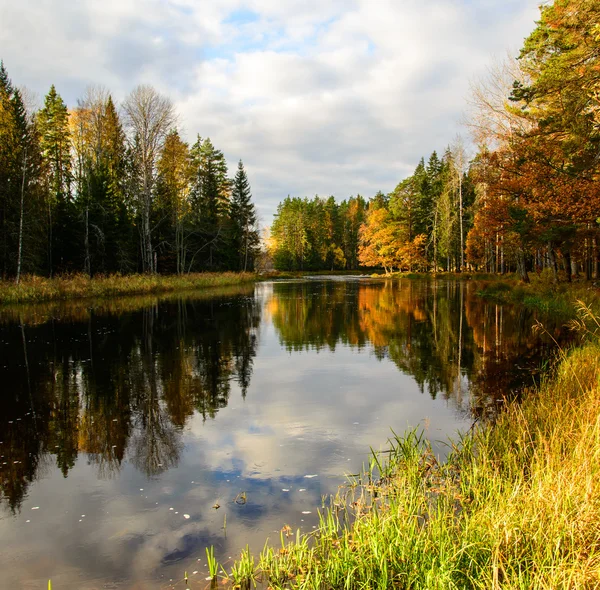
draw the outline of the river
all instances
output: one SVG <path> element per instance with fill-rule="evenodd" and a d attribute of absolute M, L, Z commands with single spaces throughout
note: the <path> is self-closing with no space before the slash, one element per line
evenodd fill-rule
<path fill-rule="evenodd" d="M 322 500 L 369 461 L 371 449 L 385 449 L 388 438 L 409 428 L 421 428 L 432 441 L 444 441 L 496 412 L 504 397 L 517 395 L 524 385 L 531 384 L 554 348 L 550 338 L 531 330 L 536 316 L 525 308 L 495 305 L 477 297 L 478 284 L 471 281 L 415 280 L 383 281 L 357 277 L 273 282 L 196 294 L 9 307 L 0 310 L 0 588 L 44 588 L 51 577 L 54 589 L 167 588 L 189 574 L 191 587 L 204 588 L 207 571 L 205 549 L 212 544 L 218 561 L 229 565 L 246 545 L 258 552 L 268 538 L 278 544 L 281 530 L 314 530 Z M 434 447 L 443 455 L 447 447 L 441 442 Z"/>

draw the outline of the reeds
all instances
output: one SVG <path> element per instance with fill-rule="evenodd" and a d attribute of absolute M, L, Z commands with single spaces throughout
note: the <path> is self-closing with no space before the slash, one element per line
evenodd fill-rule
<path fill-rule="evenodd" d="M 117 275 L 99 276 L 92 278 L 82 274 L 67 275 L 50 279 L 37 276 L 25 276 L 18 285 L 7 281 L 0 281 L 0 304 L 33 302 L 87 298 L 115 297 L 125 295 L 137 295 L 201 289 L 252 282 L 257 280 L 257 275 L 253 273 L 202 273 L 183 275 Z"/>

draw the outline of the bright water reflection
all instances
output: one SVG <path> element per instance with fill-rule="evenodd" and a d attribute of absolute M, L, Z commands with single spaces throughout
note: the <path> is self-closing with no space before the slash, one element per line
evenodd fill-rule
<path fill-rule="evenodd" d="M 498 398 L 519 388 L 548 352 L 549 345 L 531 332 L 532 313 L 478 300 L 475 284 L 437 281 L 381 282 L 351 279 L 268 283 L 207 295 L 160 300 L 151 297 L 90 305 L 54 305 L 4 310 L 0 319 L 0 543 L 0 588 L 40 588 L 50 576 L 55 588 L 162 588 L 188 571 L 197 587 L 205 585 L 204 547 L 213 544 L 221 562 L 235 556 L 247 543 L 258 551 L 268 536 L 276 542 L 283 524 L 312 531 L 323 495 L 335 492 L 345 473 L 356 472 L 368 458 L 369 448 L 384 447 L 391 430 L 423 426 L 432 439 L 441 439 L 469 426 L 475 417 L 492 411 Z"/>

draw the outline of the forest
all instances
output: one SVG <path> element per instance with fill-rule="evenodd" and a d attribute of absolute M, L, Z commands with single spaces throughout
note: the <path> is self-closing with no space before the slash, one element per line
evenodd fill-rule
<path fill-rule="evenodd" d="M 99 274 L 140 272 L 178 274 L 201 271 L 252 270 L 259 243 L 256 214 L 247 175 L 241 159 L 234 177 L 230 179 L 225 158 L 208 138 L 198 136 L 192 147 L 183 141 L 177 129 L 177 115 L 170 99 L 149 86 L 135 87 L 118 111 L 110 93 L 102 87 L 90 87 L 74 109 L 68 109 L 55 87 L 51 87 L 40 110 L 32 106 L 27 93 L 14 86 L 2 62 L 0 66 L 0 277 L 19 280 L 24 273 L 48 276 L 78 272 L 93 276 Z"/>
<path fill-rule="evenodd" d="M 599 236 L 600 206 L 600 96 L 598 89 L 600 66 L 600 31 L 597 25 L 600 7 L 590 0 L 558 0 L 541 8 L 540 20 L 523 45 L 518 58 L 492 64 L 486 75 L 472 84 L 467 124 L 476 153 L 471 158 L 460 136 L 440 156 L 434 151 L 426 162 L 422 159 L 411 176 L 401 181 L 390 194 L 378 193 L 367 201 L 359 195 L 337 205 L 333 199 L 309 199 L 287 198 L 280 204 L 271 231 L 271 249 L 276 269 L 356 269 L 359 265 L 391 271 L 448 271 L 517 272 L 522 280 L 529 281 L 529 273 L 546 270 L 556 282 L 581 275 L 588 279 L 600 277 Z"/>
<path fill-rule="evenodd" d="M 487 74 L 472 84 L 467 124 L 472 141 L 457 138 L 441 153 L 435 151 L 389 193 L 379 192 L 372 197 L 352 196 L 340 202 L 333 197 L 287 197 L 280 203 L 264 247 L 277 270 L 354 270 L 360 267 L 392 271 L 478 271 L 490 273 L 516 272 L 526 282 L 531 272 L 547 271 L 555 281 L 600 277 L 599 233 L 600 203 L 598 176 L 600 169 L 600 38 L 597 3 L 587 0 L 559 0 L 541 8 L 541 17 L 516 58 L 490 65 Z M 88 275 L 135 272 L 177 274 L 201 271 L 254 270 L 261 246 L 250 184 L 241 160 L 234 178 L 230 178 L 225 157 L 208 139 L 199 136 L 191 147 L 179 135 L 173 103 L 149 86 L 137 86 L 117 109 L 109 92 L 101 87 L 90 88 L 74 108 L 69 110 L 53 85 L 39 110 L 32 107 L 26 92 L 15 87 L 3 64 L 0 68 L 0 277 L 18 281 L 23 273 L 51 276 L 79 271 Z"/>

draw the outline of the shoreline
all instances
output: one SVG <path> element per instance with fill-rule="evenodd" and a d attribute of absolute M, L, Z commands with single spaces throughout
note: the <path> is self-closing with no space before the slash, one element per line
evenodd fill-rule
<path fill-rule="evenodd" d="M 374 454 L 368 469 L 322 506 L 318 531 L 304 534 L 282 530 L 279 547 L 275 539 L 256 557 L 246 550 L 226 572 L 219 566 L 220 576 L 231 588 L 245 588 L 259 581 L 274 589 L 295 588 L 376 588 L 399 587 L 428 589 L 467 588 L 479 589 L 564 588 L 596 587 L 600 580 L 600 341 L 598 334 L 600 319 L 591 306 L 582 304 L 580 297 L 593 291 L 593 303 L 598 303 L 597 290 L 587 285 L 561 286 L 536 283 L 524 287 L 516 283 L 491 290 L 504 294 L 504 303 L 519 303 L 553 312 L 559 309 L 578 319 L 573 324 L 587 341 L 561 353 L 540 385 L 529 389 L 526 396 L 507 405 L 494 422 L 477 423 L 456 441 L 447 441 L 452 451 L 445 462 L 438 462 L 423 431 L 412 431 L 392 439 L 386 454 Z M 489 285 L 507 284 L 492 280 Z"/>
<path fill-rule="evenodd" d="M 0 281 L 0 307 L 5 305 L 98 298 L 109 298 L 136 295 L 150 295 L 207 289 L 258 282 L 261 278 L 255 273 L 244 273 L 225 272 L 221 273 L 200 273 L 185 275 L 113 275 L 90 278 L 81 274 L 57 277 L 52 279 L 36 276 L 25 276 L 18 285 L 8 281 Z"/>
<path fill-rule="evenodd" d="M 251 587 L 255 582 L 268 583 L 270 588 L 377 588 L 398 587 L 446 590 L 450 588 L 595 588 L 600 578 L 600 348 L 597 340 L 563 354 L 552 375 L 521 402 L 509 404 L 494 423 L 475 427 L 456 442 L 449 441 L 452 450 L 446 462 L 438 462 L 423 432 L 413 431 L 391 440 L 386 461 L 374 454 L 368 471 L 352 481 L 320 511 L 320 527 L 316 533 L 291 535 L 290 543 L 281 533 L 281 545 L 269 545 L 255 558 L 246 550 L 222 578 L 233 588 Z"/>

